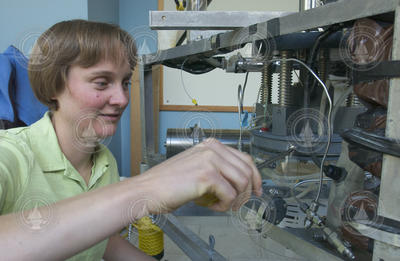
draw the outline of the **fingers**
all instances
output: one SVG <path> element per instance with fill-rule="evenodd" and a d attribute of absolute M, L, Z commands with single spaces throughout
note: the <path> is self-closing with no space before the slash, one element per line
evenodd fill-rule
<path fill-rule="evenodd" d="M 215 191 L 211 193 L 215 195 L 219 200 L 214 203 L 213 205 L 209 206 L 210 209 L 221 212 L 229 210 L 233 201 L 234 201 L 238 194 L 236 190 L 234 189 L 230 183 L 221 176 L 219 176 L 219 180 L 216 183 L 220 184 L 217 186 L 215 186 Z"/>
<path fill-rule="evenodd" d="M 222 163 L 220 168 L 224 168 L 221 174 L 226 178 L 232 182 L 238 190 L 239 193 L 243 192 L 247 189 L 250 190 L 254 190 L 257 195 L 261 197 L 262 191 L 262 181 L 261 176 L 250 155 L 239 151 L 233 148 L 226 146 L 222 144 L 218 141 L 213 139 L 209 139 L 203 143 L 213 149 L 229 163 L 227 163 L 230 167 L 235 169 L 230 172 L 229 167 L 225 167 Z M 247 183 L 251 185 L 248 189 Z"/>
<path fill-rule="evenodd" d="M 227 149 L 231 151 L 236 154 L 241 155 L 243 156 L 245 161 L 248 163 L 252 170 L 252 187 L 255 192 L 258 195 L 256 196 L 261 196 L 262 194 L 262 179 L 260 174 L 251 156 L 245 153 L 239 151 L 233 148 L 227 146 Z"/>
<path fill-rule="evenodd" d="M 211 202 L 211 206 L 206 205 L 211 209 L 218 211 L 225 211 L 233 207 L 233 203 L 238 196 L 250 197 L 252 191 L 261 196 L 261 177 L 250 156 L 246 154 L 224 145 L 215 139 L 209 139 L 167 160 L 153 168 L 153 173 L 170 173 L 170 175 L 163 175 L 159 174 L 159 183 L 167 185 L 172 183 L 171 187 L 175 188 L 176 193 L 174 197 L 170 197 L 170 193 L 164 192 L 162 198 L 172 202 L 170 205 L 177 206 L 192 200 L 205 198 L 206 195 L 211 195 L 218 198 L 218 200 L 204 200 L 208 203 Z"/>
<path fill-rule="evenodd" d="M 242 162 L 237 163 L 237 162 L 233 163 L 231 159 L 226 159 L 229 157 L 226 155 L 221 156 L 221 154 L 215 153 L 212 159 L 212 161 L 219 173 L 221 175 L 234 187 L 239 194 L 246 190 L 251 179 L 251 169 L 247 166 L 238 166 L 241 165 L 246 165 Z M 238 158 L 237 161 L 241 161 Z"/>

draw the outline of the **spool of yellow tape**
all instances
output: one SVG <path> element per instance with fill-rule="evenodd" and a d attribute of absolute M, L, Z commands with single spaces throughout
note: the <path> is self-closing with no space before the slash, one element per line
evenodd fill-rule
<path fill-rule="evenodd" d="M 157 225 L 153 224 L 151 218 L 146 216 L 137 221 L 134 225 L 138 231 L 139 249 L 140 249 L 147 254 L 151 256 L 155 257 L 160 260 L 162 258 L 164 249 L 164 241 L 163 232 Z"/>

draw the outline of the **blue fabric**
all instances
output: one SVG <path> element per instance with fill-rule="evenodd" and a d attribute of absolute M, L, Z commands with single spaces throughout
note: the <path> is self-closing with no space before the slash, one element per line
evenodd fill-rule
<path fill-rule="evenodd" d="M 11 122 L 15 121 L 14 120 L 14 113 L 13 111 L 9 93 L 9 84 L 12 72 L 12 66 L 8 58 L 2 54 L 0 54 L 0 119 L 7 120 Z"/>
<path fill-rule="evenodd" d="M 30 85 L 27 68 L 28 60 L 18 49 L 11 45 L 3 54 L 0 54 L 0 119 L 4 119 L 13 122 L 15 117 L 10 99 L 10 95 L 16 99 L 13 101 L 19 119 L 29 126 L 31 124 L 42 118 L 48 108 L 39 102 L 34 95 Z M 14 77 L 11 76 L 13 71 L 14 73 Z"/>

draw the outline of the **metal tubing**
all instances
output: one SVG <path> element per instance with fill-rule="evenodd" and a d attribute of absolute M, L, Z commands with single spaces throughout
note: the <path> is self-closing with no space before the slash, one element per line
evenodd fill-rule
<path fill-rule="evenodd" d="M 167 130 L 167 136 L 165 144 L 166 149 L 167 159 L 181 152 L 190 147 L 195 145 L 205 139 L 210 137 L 214 137 L 224 144 L 231 147 L 237 148 L 238 144 L 239 136 L 240 135 L 239 130 L 221 129 L 214 130 L 210 129 L 200 129 L 201 137 L 196 137 L 192 129 L 182 129 L 172 128 Z M 250 132 L 242 132 L 242 147 L 243 151 L 250 152 Z"/>
<path fill-rule="evenodd" d="M 146 108 L 147 110 L 145 99 L 146 94 L 145 90 L 149 88 L 146 87 L 145 74 L 145 67 L 143 64 L 139 64 L 140 85 L 140 116 L 142 124 L 141 125 L 141 140 L 142 162 L 148 163 L 147 162 L 147 149 L 146 134 L 147 124 L 145 124 L 149 121 L 146 117 Z"/>

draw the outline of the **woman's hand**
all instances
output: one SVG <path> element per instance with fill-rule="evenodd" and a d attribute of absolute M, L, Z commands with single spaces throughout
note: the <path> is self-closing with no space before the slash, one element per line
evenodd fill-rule
<path fill-rule="evenodd" d="M 183 152 L 160 164 L 154 167 L 138 177 L 148 189 L 148 194 L 151 199 L 147 207 L 148 212 L 156 214 L 161 211 L 164 212 L 170 211 L 180 206 L 189 201 L 197 199 L 205 195 L 213 194 L 218 200 L 208 208 L 218 211 L 224 211 L 229 210 L 237 196 L 247 192 L 249 197 L 253 190 L 257 195 L 261 195 L 261 177 L 252 159 L 249 155 L 224 145 L 215 139 L 209 139 Z"/>

